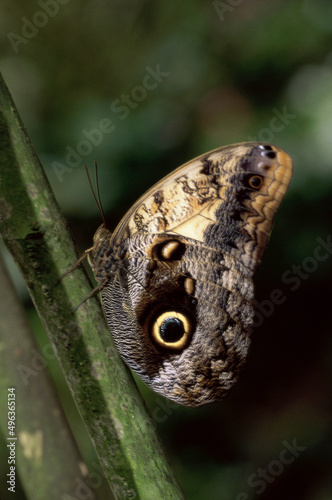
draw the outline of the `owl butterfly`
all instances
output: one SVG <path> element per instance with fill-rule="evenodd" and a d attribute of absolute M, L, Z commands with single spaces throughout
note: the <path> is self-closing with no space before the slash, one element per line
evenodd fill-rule
<path fill-rule="evenodd" d="M 236 381 L 247 357 L 254 312 L 252 301 L 254 293 L 252 279 L 266 246 L 275 214 L 288 187 L 292 172 L 291 158 L 278 147 L 263 143 L 249 142 L 223 147 L 202 155 L 179 168 L 159 182 L 137 201 L 112 233 L 102 224 L 95 233 L 93 247 L 87 252 L 101 295 L 105 315 L 116 345 L 124 361 L 156 392 L 182 405 L 196 407 L 221 400 Z"/>

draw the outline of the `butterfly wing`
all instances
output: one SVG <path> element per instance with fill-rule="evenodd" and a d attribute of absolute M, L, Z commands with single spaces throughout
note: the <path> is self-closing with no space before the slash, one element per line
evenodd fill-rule
<path fill-rule="evenodd" d="M 107 243 L 113 250 L 112 263 L 117 265 L 117 270 L 101 291 L 104 311 L 116 344 L 123 358 L 152 389 L 166 397 L 186 406 L 196 406 L 220 400 L 235 382 L 247 356 L 253 315 L 253 275 L 266 246 L 276 211 L 289 185 L 292 169 L 291 160 L 285 152 L 272 145 L 257 143 L 244 143 L 221 148 L 201 156 L 176 170 L 149 190 L 132 208 L 123 219 Z"/>

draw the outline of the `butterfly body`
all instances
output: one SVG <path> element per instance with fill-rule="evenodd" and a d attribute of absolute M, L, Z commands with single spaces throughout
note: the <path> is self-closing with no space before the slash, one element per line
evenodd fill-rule
<path fill-rule="evenodd" d="M 253 303 L 254 290 L 252 278 L 266 246 L 275 213 L 288 187 L 292 166 L 288 155 L 274 146 L 257 143 L 245 143 L 218 149 L 200 157 L 179 168 L 160 182 L 139 199 L 112 234 L 103 225 L 96 231 L 94 246 L 89 258 L 95 275 L 100 284 L 104 312 L 116 345 L 123 358 L 153 390 L 182 405 L 194 407 L 222 399 L 237 379 L 247 357 L 254 314 Z"/>

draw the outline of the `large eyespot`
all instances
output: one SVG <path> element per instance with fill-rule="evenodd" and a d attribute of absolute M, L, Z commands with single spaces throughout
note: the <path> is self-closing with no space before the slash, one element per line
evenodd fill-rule
<path fill-rule="evenodd" d="M 188 344 L 193 332 L 193 322 L 187 313 L 173 310 L 165 311 L 153 318 L 150 329 L 152 339 L 156 345 L 164 348 L 176 350 L 182 350 Z"/>
<path fill-rule="evenodd" d="M 260 189 L 263 184 L 263 177 L 259 175 L 251 175 L 253 176 L 249 177 L 248 182 L 249 187 L 256 190 Z"/>

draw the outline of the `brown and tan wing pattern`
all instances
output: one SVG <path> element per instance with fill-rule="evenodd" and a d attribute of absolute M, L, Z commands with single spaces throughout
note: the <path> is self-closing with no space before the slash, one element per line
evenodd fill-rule
<path fill-rule="evenodd" d="M 142 378 L 155 391 L 183 405 L 196 406 L 220 400 L 234 383 L 246 359 L 253 316 L 253 275 L 266 246 L 275 214 L 288 187 L 292 172 L 292 162 L 286 153 L 273 145 L 258 143 L 241 143 L 216 150 L 201 156 L 179 168 L 158 183 L 139 199 L 123 219 L 112 235 L 103 226 L 96 232 L 92 263 L 95 275 L 103 287 L 102 298 L 105 314 L 116 344 L 123 358 Z"/>

